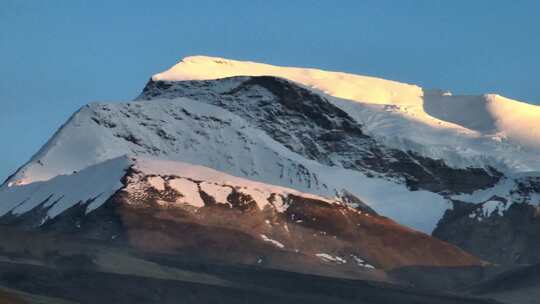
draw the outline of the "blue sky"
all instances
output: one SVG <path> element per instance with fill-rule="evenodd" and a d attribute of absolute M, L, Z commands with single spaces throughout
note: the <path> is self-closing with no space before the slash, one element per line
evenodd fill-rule
<path fill-rule="evenodd" d="M 420 85 L 425 87 L 449 89 L 457 93 L 477 93 L 494 92 L 513 98 L 540 104 L 538 85 L 540 66 L 540 26 L 537 16 L 540 6 L 538 1 L 438 1 L 434 0 L 400 1 L 256 1 L 154 1 L 0 0 L 0 179 L 4 178 L 35 153 L 64 121 L 83 104 L 93 101 L 131 100 L 139 93 L 150 76 L 171 66 L 184 56 L 199 54 L 257 61 L 280 65 L 315 67 L 381 77 Z"/>

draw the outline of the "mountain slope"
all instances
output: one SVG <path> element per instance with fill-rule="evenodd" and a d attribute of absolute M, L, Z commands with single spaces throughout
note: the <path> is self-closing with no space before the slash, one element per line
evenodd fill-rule
<path fill-rule="evenodd" d="M 248 180 L 203 167 L 179 162 L 121 157 L 83 170 L 70 176 L 60 176 L 44 182 L 15 186 L 9 189 L 12 201 L 24 202 L 0 218 L 0 223 L 29 230 L 47 231 L 129 245 L 143 252 L 183 255 L 193 255 L 213 261 L 258 265 L 272 268 L 342 277 L 384 280 L 386 270 L 407 266 L 449 267 L 482 265 L 481 261 L 453 246 L 402 226 L 389 219 L 378 215 L 360 200 L 350 194 L 344 194 L 342 200 L 332 200 L 286 188 Z M 66 191 L 90 189 L 92 181 L 121 174 L 122 185 L 115 194 L 104 202 L 97 199 L 65 195 Z M 40 184 L 40 191 L 26 197 L 35 184 Z M 110 179 L 110 187 L 115 187 L 118 182 Z M 102 185 L 92 185 L 101 190 Z M 67 187 L 60 187 L 68 181 Z"/>

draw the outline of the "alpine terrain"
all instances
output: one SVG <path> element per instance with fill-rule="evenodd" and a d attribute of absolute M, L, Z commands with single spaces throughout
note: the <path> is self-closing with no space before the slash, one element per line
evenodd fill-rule
<path fill-rule="evenodd" d="M 29 161 L 10 176 L 0 188 L 0 298 L 12 299 L 13 303 L 179 303 L 281 303 L 537 303 L 532 289 L 540 286 L 539 272 L 540 254 L 540 107 L 492 94 L 467 96 L 371 77 L 312 69 L 285 67 L 202 56 L 187 57 L 168 70 L 153 76 L 134 101 L 88 104 L 76 112 Z"/>

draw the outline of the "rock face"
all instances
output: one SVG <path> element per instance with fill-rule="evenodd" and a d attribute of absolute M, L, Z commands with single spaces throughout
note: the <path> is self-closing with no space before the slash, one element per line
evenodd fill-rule
<path fill-rule="evenodd" d="M 245 264 L 266 264 L 276 267 L 284 267 L 275 262 L 287 256 L 285 264 L 302 263 L 315 260 L 353 270 L 388 269 L 410 265 L 452 266 L 479 265 L 480 261 L 456 248 L 421 233 L 410 230 L 374 213 L 351 208 L 342 202 L 298 194 L 262 193 L 256 190 L 239 186 L 209 184 L 204 181 L 193 181 L 199 190 L 198 194 L 203 204 L 195 206 L 178 204 L 178 199 L 193 198 L 197 193 L 185 193 L 182 189 L 172 190 L 170 184 L 178 181 L 177 177 L 168 176 L 163 189 L 156 191 L 147 188 L 133 192 L 122 190 L 115 199 L 122 202 L 118 212 L 127 231 L 129 241 L 144 249 L 170 251 L 186 250 L 209 255 L 214 258 L 238 259 Z M 207 252 L 201 252 L 201 248 L 205 248 Z M 237 251 L 236 246 L 242 247 Z"/>
<path fill-rule="evenodd" d="M 472 204 L 461 202 L 454 202 L 454 208 L 447 211 L 435 230 L 433 236 L 453 244 L 479 257 L 492 262 L 502 264 L 528 264 L 540 262 L 540 245 L 538 241 L 540 234 L 540 212 L 537 206 L 525 203 L 511 203 L 504 199 L 495 200 L 496 198 L 482 204 Z"/>
<path fill-rule="evenodd" d="M 433 232 L 433 236 L 453 244 L 487 261 L 503 265 L 532 264 L 540 262 L 540 249 L 537 240 L 540 235 L 539 197 L 540 179 L 532 173 L 520 176 L 512 179 L 508 178 L 500 185 L 498 191 L 480 191 L 472 197 L 463 196 L 464 201 L 460 200 L 453 200 L 453 208 L 446 211 L 443 217 Z M 481 200 L 479 204 L 466 199 Z"/>

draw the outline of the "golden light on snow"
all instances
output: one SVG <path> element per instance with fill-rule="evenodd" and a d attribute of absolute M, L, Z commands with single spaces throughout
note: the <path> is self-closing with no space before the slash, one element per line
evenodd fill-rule
<path fill-rule="evenodd" d="M 154 75 L 153 80 L 208 80 L 236 76 L 273 76 L 285 78 L 319 90 L 325 93 L 336 97 L 373 103 L 388 104 L 409 104 L 421 101 L 422 89 L 417 86 L 372 77 L 336 72 L 332 72 L 314 69 L 287 67 L 282 67 L 252 62 L 247 62 L 202 56 L 185 57 L 181 62 L 164 72 Z"/>
<path fill-rule="evenodd" d="M 487 109 L 497 118 L 495 122 L 498 130 L 501 130 L 504 136 L 513 138 L 529 146 L 540 147 L 540 107 L 533 105 L 516 101 L 494 94 L 486 95 L 487 103 Z"/>
<path fill-rule="evenodd" d="M 171 81 L 192 80 L 208 80 L 236 76 L 272 76 L 285 78 L 323 92 L 335 97 L 368 104 L 383 105 L 388 105 L 399 109 L 400 114 L 411 120 L 420 122 L 436 129 L 449 129 L 471 136 L 496 135 L 500 138 L 512 137 L 527 146 L 540 147 L 540 107 L 502 97 L 498 95 L 456 96 L 446 90 L 438 93 L 442 98 L 435 98 L 430 106 L 438 108 L 437 112 L 441 113 L 447 110 L 455 115 L 464 115 L 474 120 L 474 116 L 485 121 L 472 122 L 468 125 L 483 125 L 484 129 L 494 130 L 493 134 L 485 134 L 476 128 L 455 122 L 460 118 L 431 115 L 426 111 L 425 91 L 419 86 L 372 77 L 306 68 L 282 67 L 246 61 L 239 61 L 207 56 L 192 56 L 186 58 L 168 70 L 153 76 L 153 80 L 167 80 Z M 477 112 L 471 112 L 471 108 L 467 108 L 467 102 L 473 102 Z"/>

